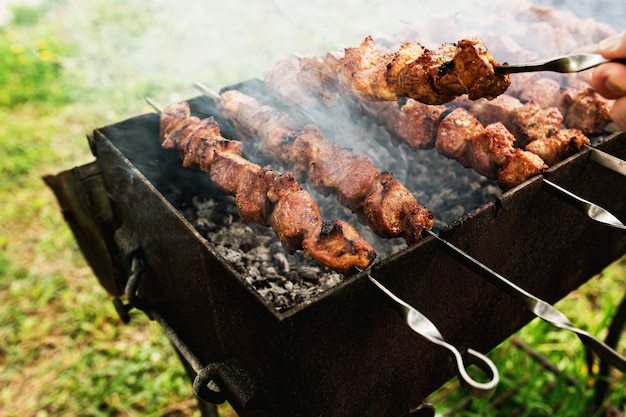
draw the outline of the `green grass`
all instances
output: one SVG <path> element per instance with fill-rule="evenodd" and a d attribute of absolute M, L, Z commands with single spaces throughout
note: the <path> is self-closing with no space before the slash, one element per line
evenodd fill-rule
<path fill-rule="evenodd" d="M 66 12 L 67 1 L 44 1 L 36 7 L 18 7 L 12 22 L 0 30 L 0 237 L 0 416 L 198 416 L 190 383 L 170 344 L 159 327 L 137 312 L 128 326 L 120 322 L 106 292 L 97 283 L 60 214 L 53 194 L 44 185 L 40 177 L 92 161 L 84 135 L 94 128 L 144 111 L 143 96 L 167 91 L 154 77 L 138 75 L 126 67 L 115 73 L 109 67 L 117 54 L 112 45 L 103 45 L 96 54 L 89 48 L 94 39 L 75 39 L 58 20 L 58 14 Z M 513 388 L 515 393 L 495 411 L 488 411 L 494 400 L 472 400 L 458 416 L 507 415 L 524 404 L 530 416 L 581 416 L 592 395 L 593 376 L 587 375 L 582 347 L 576 338 L 535 320 L 516 336 L 537 349 L 578 382 L 574 387 L 538 368 L 508 341 L 491 353 L 504 378 L 496 395 Z M 626 287 L 626 261 L 618 262 L 558 304 L 576 324 L 601 336 Z M 125 1 L 95 1 L 86 2 L 99 21 L 81 23 L 110 34 L 109 25 L 113 22 L 136 34 L 150 27 L 150 19 Z M 611 403 L 623 406 L 626 400 L 623 375 L 614 374 Z M 437 405 L 440 410 L 463 401 L 463 391 L 454 389 Z M 221 416 L 234 415 L 228 406 L 221 406 Z M 553 381 L 556 386 L 546 395 L 541 389 Z M 88 60 L 94 65 L 87 71 L 83 68 Z M 94 70 L 98 77 L 89 77 Z"/>

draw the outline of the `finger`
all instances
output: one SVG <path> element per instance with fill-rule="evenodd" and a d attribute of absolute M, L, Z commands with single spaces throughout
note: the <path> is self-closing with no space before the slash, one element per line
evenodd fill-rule
<path fill-rule="evenodd" d="M 596 68 L 593 72 L 591 80 L 592 87 L 601 95 L 609 99 L 615 99 L 626 96 L 626 65 L 615 63 L 607 63 Z"/>
<path fill-rule="evenodd" d="M 602 54 L 605 57 L 610 59 L 626 57 L 626 31 L 620 33 L 605 39 L 601 41 L 598 45 L 598 53 Z"/>

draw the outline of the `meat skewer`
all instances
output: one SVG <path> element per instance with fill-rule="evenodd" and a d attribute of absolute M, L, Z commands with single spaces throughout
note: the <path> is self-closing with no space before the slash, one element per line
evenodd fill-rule
<path fill-rule="evenodd" d="M 289 116 L 270 107 L 261 105 L 257 100 L 236 90 L 228 90 L 217 96 L 223 113 L 231 120 L 240 135 L 250 141 L 258 141 L 258 151 L 288 167 L 296 178 L 308 181 L 316 190 L 325 195 L 335 193 L 340 204 L 351 210 L 379 236 L 385 238 L 403 237 L 409 245 L 420 239 L 422 230 L 432 228 L 434 217 L 430 211 L 418 203 L 408 189 L 394 178 L 392 173 L 379 171 L 368 157 L 332 143 L 316 125 L 308 125 L 300 130 Z M 216 95 L 199 83 L 195 84 L 207 94 Z"/>
<path fill-rule="evenodd" d="M 544 161 L 538 156 L 530 152 L 514 147 L 515 138 L 501 122 L 492 123 L 485 127 L 473 115 L 463 108 L 457 108 L 442 120 L 437 131 L 436 146 L 438 152 L 447 157 L 455 159 L 467 168 L 472 168 L 479 173 L 489 178 L 497 179 L 501 188 L 509 189 L 544 171 L 547 167 Z"/>
<path fill-rule="evenodd" d="M 465 167 L 472 168 L 488 178 L 497 179 L 502 189 L 509 189 L 544 171 L 547 167 L 541 158 L 521 149 L 514 148 L 515 139 L 501 123 L 490 125 L 485 127 L 469 113 L 452 112 L 444 106 L 430 106 L 408 98 L 403 105 L 398 103 L 365 101 L 351 93 L 352 98 L 363 113 L 376 119 L 378 123 L 384 125 L 396 143 L 406 143 L 413 149 L 427 149 L 435 147 L 443 155 L 449 158 L 456 159 Z M 306 59 L 300 64 L 301 69 L 311 66 L 328 79 L 332 78 L 333 66 L 337 66 L 337 56 L 329 55 L 324 59 Z M 313 85 L 315 91 L 323 91 L 331 82 Z M 273 90 L 276 80 L 269 74 L 269 88 Z M 278 64 L 279 69 L 285 64 Z M 286 71 L 279 71 L 284 75 Z"/>
<path fill-rule="evenodd" d="M 500 120 L 515 136 L 515 147 L 521 147 L 522 151 L 515 151 L 508 159 L 517 163 L 508 164 L 509 168 L 501 177 L 499 182 L 502 188 L 507 189 L 542 171 L 542 163 L 524 152 L 534 153 L 550 166 L 590 144 L 589 140 L 578 128 L 560 129 L 564 118 L 557 107 L 543 108 L 532 100 L 524 104 L 510 95 L 504 94 L 492 100 L 483 99 L 475 101 L 458 99 L 451 104 L 472 109 L 486 125 Z M 413 150 L 431 148 L 435 146 L 438 126 L 449 111 L 445 106 L 431 106 L 409 99 L 403 103 L 366 101 L 349 91 L 347 91 L 361 112 L 373 118 L 389 132 L 395 144 L 405 143 Z M 324 58 L 301 58 L 297 61 L 281 61 L 269 72 L 265 74 L 266 86 L 288 100 L 298 96 L 320 96 L 324 102 L 333 104 L 336 100 L 327 99 L 341 89 L 340 76 L 335 74 L 344 58 L 337 54 L 329 54 Z M 522 168 L 530 163 L 536 167 L 524 173 L 515 173 L 512 167 Z M 284 84 L 292 85 L 289 89 L 281 88 L 275 73 L 280 73 Z M 284 76 L 295 79 L 296 83 L 284 82 Z M 531 97 L 540 96 L 533 91 L 529 91 Z M 455 156 L 443 152 L 448 157 Z M 491 178 L 498 177 L 492 173 Z M 305 78 L 302 74 L 309 74 Z"/>
<path fill-rule="evenodd" d="M 487 49 L 483 41 L 477 38 L 462 39 L 453 44 L 445 43 L 434 49 L 428 49 L 412 41 L 406 42 L 394 51 L 384 55 L 380 55 L 372 37 L 368 35 L 358 48 L 346 48 L 339 68 L 340 81 L 346 89 L 351 89 L 356 96 L 362 99 L 380 101 L 394 101 L 401 97 L 409 97 L 426 104 L 444 104 L 465 93 L 472 100 L 483 97 L 493 98 L 503 93 L 511 83 L 508 75 L 495 73 L 494 67 L 498 65 Z"/>
<path fill-rule="evenodd" d="M 183 101 L 160 110 L 160 139 L 163 148 L 176 150 L 183 156 L 183 166 L 188 167 L 196 166 L 209 174 L 212 182 L 227 194 L 235 196 L 238 212 L 243 222 L 252 222 L 272 227 L 285 249 L 290 253 L 302 249 L 306 255 L 311 257 L 330 269 L 346 275 L 368 267 L 376 257 L 375 251 L 357 232 L 349 223 L 339 220 L 322 220 L 317 206 L 312 196 L 301 188 L 291 173 L 278 173 L 269 167 L 263 168 L 242 157 L 242 143 L 222 137 L 217 123 L 212 117 L 201 119 L 191 115 L 189 105 Z"/>

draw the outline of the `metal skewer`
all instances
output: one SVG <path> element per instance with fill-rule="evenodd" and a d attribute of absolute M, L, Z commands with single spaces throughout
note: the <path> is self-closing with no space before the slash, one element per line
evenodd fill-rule
<path fill-rule="evenodd" d="M 547 190 L 557 197 L 561 198 L 585 214 L 593 220 L 617 229 L 626 230 L 626 226 L 616 217 L 607 210 L 596 204 L 582 198 L 560 186 L 548 180 L 544 176 L 543 182 Z"/>
<path fill-rule="evenodd" d="M 459 350 L 454 346 L 445 341 L 443 337 L 435 325 L 424 315 L 416 309 L 398 297 L 392 292 L 368 273 L 367 275 L 370 281 L 375 285 L 388 297 L 392 300 L 402 316 L 407 325 L 414 331 L 429 341 L 448 350 L 452 355 L 455 361 L 456 370 L 461 384 L 469 395 L 479 398 L 485 398 L 492 395 L 499 381 L 499 372 L 495 365 L 489 358 L 477 351 L 469 348 L 467 350 L 467 359 L 469 363 L 475 365 L 487 375 L 488 379 L 486 382 L 481 382 L 474 379 L 467 373 L 467 367 Z"/>
<path fill-rule="evenodd" d="M 221 98 L 220 94 L 211 89 L 207 86 L 199 82 L 197 82 L 193 85 L 197 88 L 202 92 L 208 96 L 216 100 L 221 100 Z"/>
<path fill-rule="evenodd" d="M 590 153 L 589 156 L 591 161 L 595 162 L 620 174 L 626 177 L 626 161 L 625 161 L 610 154 L 590 146 L 586 146 Z"/>
<path fill-rule="evenodd" d="M 145 101 L 151 106 L 159 113 L 163 113 L 163 109 L 155 102 L 150 98 L 149 97 L 145 97 Z"/>
<path fill-rule="evenodd" d="M 574 326 L 568 318 L 561 312 L 550 304 L 533 295 L 505 278 L 490 268 L 430 230 L 425 230 L 426 233 L 438 240 L 450 253 L 456 257 L 465 265 L 499 289 L 520 302 L 538 317 L 556 327 L 573 332 L 577 335 L 584 345 L 608 363 L 621 371 L 626 373 L 626 359 L 613 349 L 589 333 Z"/>

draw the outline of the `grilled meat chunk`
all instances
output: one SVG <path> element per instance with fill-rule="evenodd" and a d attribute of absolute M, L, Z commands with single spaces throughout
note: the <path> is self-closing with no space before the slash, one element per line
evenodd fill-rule
<path fill-rule="evenodd" d="M 447 157 L 455 159 L 468 168 L 472 168 L 479 173 L 489 178 L 496 179 L 501 188 L 509 189 L 540 173 L 548 167 L 539 156 L 514 147 L 515 138 L 502 123 L 498 122 L 490 124 L 485 127 L 473 115 L 463 108 L 458 107 L 447 116 L 440 123 L 436 141 L 436 145 L 439 152 Z"/>
<path fill-rule="evenodd" d="M 482 41 L 474 38 L 461 40 L 454 44 L 445 43 L 435 49 L 424 49 L 420 45 L 410 42 L 406 43 L 395 53 L 380 55 L 371 37 L 367 37 L 359 47 L 345 49 L 341 78 L 343 85 L 349 85 L 353 93 L 358 97 L 365 100 L 396 100 L 400 97 L 410 97 L 427 104 L 443 104 L 463 94 L 467 94 L 473 100 L 483 97 L 493 98 L 503 93 L 511 83 L 507 74 L 495 74 L 494 67 L 497 64 Z"/>
<path fill-rule="evenodd" d="M 597 93 L 590 87 L 585 88 L 567 88 L 561 98 L 561 109 L 565 117 L 565 123 L 568 127 L 580 129 L 585 135 L 592 135 L 601 133 L 603 128 L 611 119 L 610 117 L 611 101 L 604 98 Z"/>
<path fill-rule="evenodd" d="M 330 234 L 325 227 L 314 199 L 308 192 L 302 189 L 291 173 L 280 174 L 268 168 L 264 169 L 243 157 L 241 143 L 223 138 L 218 125 L 213 118 L 201 119 L 191 116 L 187 103 L 178 103 L 165 109 L 161 116 L 161 138 L 163 147 L 177 150 L 183 157 L 183 164 L 187 167 L 196 166 L 209 173 L 212 182 L 227 194 L 235 196 L 238 212 L 243 222 L 252 222 L 272 227 L 285 249 L 291 253 L 301 249 L 326 267 L 344 274 L 367 268 L 376 257 L 375 251 L 367 242 L 360 238 L 357 232 L 345 222 L 329 221 L 328 224 L 337 224 Z M 182 121 L 176 121 L 177 117 L 186 118 Z"/>
<path fill-rule="evenodd" d="M 412 99 L 407 99 L 403 105 L 396 102 L 360 102 L 359 107 L 362 113 L 374 118 L 378 124 L 384 126 L 389 133 L 396 146 L 403 142 L 413 150 L 422 149 L 432 149 L 435 145 L 436 132 L 442 115 L 446 110 L 445 106 L 437 105 L 427 105 Z"/>
<path fill-rule="evenodd" d="M 286 175 L 276 176 L 272 171 L 268 177 L 270 177 L 268 194 L 271 200 L 275 203 L 275 207 L 271 215 L 271 224 L 286 250 L 291 253 L 302 248 L 303 240 L 310 232 L 311 226 L 320 224 L 322 220 L 317 205 L 310 194 L 306 191 L 301 189 L 295 179 L 290 175 Z"/>
<path fill-rule="evenodd" d="M 481 97 L 492 98 L 502 93 L 510 83 L 507 75 L 495 74 L 493 67 L 496 62 L 487 50 L 483 42 L 477 39 L 466 39 L 453 44 L 444 44 L 435 49 L 425 49 L 420 45 L 413 42 L 406 42 L 394 53 L 380 55 L 372 38 L 367 36 L 359 47 L 345 49 L 341 77 L 343 85 L 349 85 L 352 91 L 357 97 L 367 100 L 395 100 L 399 97 L 410 97 L 427 104 L 443 104 L 462 94 L 468 94 L 472 100 Z"/>
<path fill-rule="evenodd" d="M 483 131 L 484 127 L 476 117 L 463 108 L 457 108 L 442 120 L 439 126 L 436 138 L 436 147 L 438 152 L 447 157 L 456 160 L 466 167 L 471 167 L 471 160 L 468 154 L 468 148 L 470 145 L 471 139 Z"/>
<path fill-rule="evenodd" d="M 539 156 L 549 166 L 553 165 L 567 157 L 579 151 L 584 145 L 590 145 L 590 140 L 579 129 L 561 129 L 550 136 L 530 142 L 526 147 L 525 150 L 533 153 Z"/>
<path fill-rule="evenodd" d="M 380 180 L 364 201 L 361 215 L 379 236 L 390 238 L 404 236 L 409 244 L 419 240 L 422 229 L 431 229 L 435 219 L 431 212 L 418 204 L 410 192 L 400 183 L 394 180 L 392 173 L 384 172 L 381 176 Z"/>
<path fill-rule="evenodd" d="M 507 190 L 516 186 L 524 182 L 530 178 L 543 172 L 548 167 L 540 157 L 532 153 L 516 148 L 513 152 L 507 156 L 504 166 L 498 172 L 498 183 L 501 188 Z"/>
<path fill-rule="evenodd" d="M 515 110 L 508 127 L 517 140 L 518 146 L 523 147 L 527 144 L 535 140 L 545 138 L 553 134 L 560 129 L 563 121 L 563 116 L 557 107 L 552 107 L 542 108 L 539 104 L 533 102 L 529 102 Z"/>
<path fill-rule="evenodd" d="M 346 275 L 354 271 L 355 266 L 365 266 L 372 263 L 376 255 L 370 248 L 364 246 L 364 241 L 360 239 L 355 229 L 347 222 L 339 220 L 332 220 L 318 223 L 316 229 L 309 233 L 302 243 L 304 247 L 305 254 L 319 260 L 322 264 L 329 265 L 333 265 L 335 271 L 342 273 Z"/>
<path fill-rule="evenodd" d="M 514 145 L 515 139 L 502 123 L 498 122 L 487 126 L 478 134 L 470 138 L 468 150 L 471 167 L 477 172 L 489 178 L 496 178 L 498 171 L 505 163 L 507 158 L 514 150 Z"/>
<path fill-rule="evenodd" d="M 273 160 L 293 170 L 297 178 L 308 181 L 323 195 L 334 193 L 341 204 L 354 212 L 372 228 L 379 235 L 386 238 L 403 236 L 407 243 L 412 243 L 420 236 L 423 226 L 432 227 L 432 214 L 416 202 L 414 197 L 402 186 L 406 193 L 398 202 L 385 201 L 385 205 L 396 204 L 393 210 L 372 210 L 371 213 L 382 213 L 386 216 L 397 216 L 393 221 L 374 214 L 365 215 L 363 211 L 367 200 L 382 189 L 381 173 L 367 156 L 349 150 L 332 143 L 317 126 L 308 125 L 298 131 L 293 128 L 295 122 L 286 114 L 275 111 L 268 106 L 263 106 L 254 99 L 238 91 L 233 90 L 222 93 L 222 108 L 224 116 L 229 118 L 241 132 L 253 132 L 257 134 L 246 138 L 250 141 L 259 141 L 259 147 L 265 150 Z M 241 112 L 262 113 L 266 115 L 261 125 L 247 126 L 254 118 Z M 415 216 L 425 216 L 431 220 L 416 219 Z M 404 200 L 413 200 L 411 205 Z M 404 227 L 397 227 L 401 222 Z M 401 187 L 399 183 L 393 187 Z"/>

